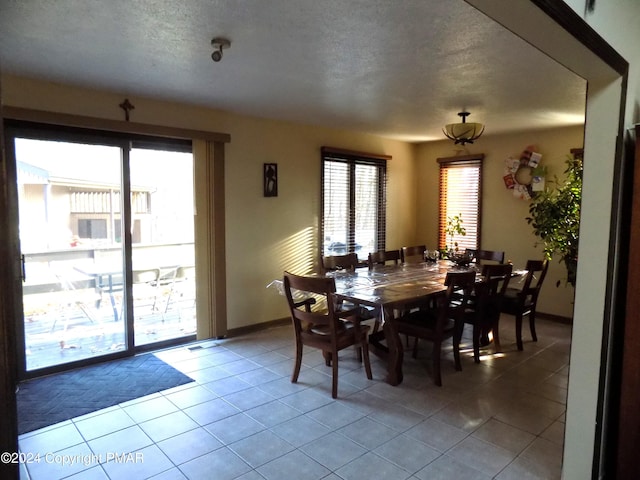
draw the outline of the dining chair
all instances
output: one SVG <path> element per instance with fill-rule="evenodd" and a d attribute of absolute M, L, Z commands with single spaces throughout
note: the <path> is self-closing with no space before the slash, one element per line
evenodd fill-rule
<path fill-rule="evenodd" d="M 369 253 L 368 258 L 368 265 L 370 270 L 376 265 L 383 265 L 388 262 L 392 262 L 397 265 L 401 259 L 401 255 L 400 250 L 389 250 L 385 251 L 378 251 Z"/>
<path fill-rule="evenodd" d="M 63 320 L 65 332 L 68 327 L 68 320 L 73 317 L 72 309 L 75 305 L 86 317 L 92 323 L 98 325 L 102 323 L 99 315 L 94 306 L 99 302 L 100 296 L 94 289 L 77 289 L 74 283 L 67 274 L 62 271 L 53 271 L 60 285 L 59 297 L 60 297 L 59 305 L 63 306 L 60 311 L 55 313 L 53 323 L 50 329 L 49 333 L 53 332 L 60 316 Z"/>
<path fill-rule="evenodd" d="M 132 285 L 134 300 L 152 300 L 151 310 L 155 311 L 158 298 L 160 284 L 161 270 L 160 268 L 149 268 L 145 269 L 136 269 L 132 271 Z"/>
<path fill-rule="evenodd" d="M 462 317 L 467 309 L 467 303 L 475 284 L 476 274 L 472 270 L 462 272 L 448 272 L 445 278 L 446 291 L 436 299 L 436 307 L 424 310 L 420 309 L 412 311 L 394 320 L 398 333 L 432 342 L 432 353 L 433 377 L 434 383 L 438 386 L 442 386 L 441 369 L 441 354 L 442 342 L 448 338 L 454 337 L 457 319 Z M 459 351 L 454 342 L 454 358 L 456 370 L 461 370 Z M 413 357 L 417 358 L 417 341 L 413 349 Z M 454 300 L 453 292 L 465 292 Z"/>
<path fill-rule="evenodd" d="M 367 378 L 372 379 L 367 336 L 369 327 L 361 324 L 357 310 L 342 311 L 337 308 L 335 298 L 336 287 L 334 278 L 300 276 L 285 272 L 283 281 L 285 293 L 288 303 L 294 328 L 296 351 L 296 357 L 291 382 L 297 383 L 301 367 L 304 345 L 322 350 L 326 366 L 332 366 L 332 397 L 337 399 L 338 377 L 338 352 L 350 346 L 356 346 L 359 360 L 363 361 Z M 318 298 L 326 303 L 326 307 L 321 310 L 312 310 L 312 304 L 318 302 Z M 310 296 L 300 301 L 295 300 L 294 290 L 296 294 L 304 292 Z"/>
<path fill-rule="evenodd" d="M 472 257 L 473 261 L 477 262 L 482 261 L 493 261 L 499 263 L 504 263 L 505 252 L 503 251 L 480 250 L 468 248 L 464 250 Z"/>
<path fill-rule="evenodd" d="M 528 260 L 526 264 L 526 274 L 522 288 L 508 287 L 503 298 L 501 306 L 501 312 L 515 316 L 516 330 L 516 338 L 518 350 L 523 350 L 522 333 L 522 327 L 523 317 L 528 315 L 531 335 L 533 341 L 537 341 L 535 325 L 535 317 L 538 297 L 548 269 L 549 262 L 546 258 L 545 260 Z"/>
<path fill-rule="evenodd" d="M 195 265 L 184 265 L 176 268 L 168 295 L 165 307 L 165 315 L 173 304 L 177 307 L 179 320 L 182 321 L 182 306 L 190 304 L 190 307 L 195 307 Z"/>
<path fill-rule="evenodd" d="M 350 253 L 342 255 L 325 256 L 321 257 L 321 264 L 323 272 L 329 271 L 340 270 L 353 270 L 359 266 L 358 258 L 356 253 Z"/>
<path fill-rule="evenodd" d="M 499 319 L 502 300 L 511 278 L 512 264 L 488 264 L 483 267 L 481 282 L 476 282 L 472 298 L 468 303 L 468 308 L 464 315 L 458 318 L 454 340 L 454 349 L 459 348 L 465 323 L 473 326 L 472 337 L 475 364 L 480 362 L 479 350 L 481 345 L 489 344 L 489 333 L 492 332 L 495 351 L 501 351 L 499 332 Z"/>
<path fill-rule="evenodd" d="M 426 245 L 418 245 L 416 246 L 406 246 L 402 247 L 401 252 L 401 259 L 402 263 L 419 263 L 425 261 L 425 257 Z"/>

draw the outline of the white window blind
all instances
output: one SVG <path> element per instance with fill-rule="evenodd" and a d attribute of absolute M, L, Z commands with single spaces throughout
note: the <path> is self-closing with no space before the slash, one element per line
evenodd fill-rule
<path fill-rule="evenodd" d="M 457 242 L 459 250 L 467 248 L 480 249 L 481 204 L 481 183 L 482 161 L 484 154 L 455 157 L 437 159 L 440 165 L 439 192 L 439 240 L 438 244 L 440 249 L 446 249 L 450 247 L 452 242 Z M 463 221 L 462 226 L 466 231 L 466 235 L 454 235 L 453 239 L 446 231 L 448 219 L 459 214 Z"/>
<path fill-rule="evenodd" d="M 385 249 L 386 181 L 386 159 L 391 157 L 383 157 L 322 147 L 322 195 L 322 256 L 339 255 L 356 251 L 360 259 L 366 259 L 369 252 Z"/>

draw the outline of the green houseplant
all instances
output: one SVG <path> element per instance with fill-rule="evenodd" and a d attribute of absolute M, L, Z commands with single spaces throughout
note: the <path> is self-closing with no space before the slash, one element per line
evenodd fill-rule
<path fill-rule="evenodd" d="M 525 219 L 533 228 L 534 234 L 541 240 L 546 258 L 551 259 L 557 255 L 567 268 L 567 283 L 575 286 L 578 255 L 578 246 L 583 165 L 582 158 L 568 157 L 566 161 L 565 177 L 562 181 L 556 177 L 552 180 L 547 182 L 544 191 L 540 192 L 533 198 L 529 208 L 530 216 Z"/>
<path fill-rule="evenodd" d="M 446 233 L 449 238 L 449 248 L 446 255 L 450 258 L 457 253 L 458 249 L 458 243 L 453 240 L 456 235 L 461 236 L 466 236 L 466 229 L 462 226 L 463 222 L 462 217 L 462 213 L 452 216 L 448 216 L 447 219 Z"/>

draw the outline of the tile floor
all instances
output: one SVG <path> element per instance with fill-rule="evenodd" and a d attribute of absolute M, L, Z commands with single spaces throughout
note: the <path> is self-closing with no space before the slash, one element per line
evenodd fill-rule
<path fill-rule="evenodd" d="M 138 479 L 347 480 L 378 478 L 422 480 L 445 479 L 560 479 L 561 471 L 571 326 L 539 319 L 537 344 L 525 337 L 525 351 L 517 352 L 513 335 L 513 317 L 503 316 L 501 332 L 504 353 L 495 356 L 489 349 L 479 365 L 473 364 L 472 351 L 464 350 L 463 372 L 455 372 L 450 348 L 443 360 L 443 387 L 435 387 L 430 378 L 428 344 L 424 341 L 417 360 L 405 354 L 403 383 L 396 388 L 384 383 L 385 363 L 372 355 L 374 379 L 368 381 L 352 350 L 344 350 L 340 357 L 339 399 L 332 400 L 330 371 L 317 351 L 307 349 L 298 385 L 290 383 L 294 342 L 289 325 L 224 340 L 201 342 L 156 353 L 159 357 L 194 378 L 195 382 L 22 435 L 19 440 L 21 453 L 41 455 L 41 462 L 28 464 L 22 471 L 22 479 Z"/>

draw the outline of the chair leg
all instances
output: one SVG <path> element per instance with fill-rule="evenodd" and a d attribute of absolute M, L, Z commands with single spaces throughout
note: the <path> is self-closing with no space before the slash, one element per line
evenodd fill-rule
<path fill-rule="evenodd" d="M 323 356 L 325 360 L 325 365 L 330 367 L 332 358 L 332 353 L 328 351 L 323 351 Z"/>
<path fill-rule="evenodd" d="M 377 318 L 376 318 L 373 325 L 372 329 L 372 333 L 376 333 L 379 330 L 380 326 L 380 320 Z"/>
<path fill-rule="evenodd" d="M 494 348 L 496 353 L 500 352 L 502 351 L 501 346 L 499 332 L 499 321 L 500 313 L 498 312 L 495 319 L 492 330 L 493 334 Z"/>
<path fill-rule="evenodd" d="M 456 371 L 460 371 L 462 370 L 460 357 L 459 346 L 459 339 L 456 343 L 456 339 L 454 337 L 453 342 L 453 347 L 454 359 L 455 367 Z"/>
<path fill-rule="evenodd" d="M 296 358 L 293 373 L 291 379 L 291 383 L 297 383 L 298 377 L 300 372 L 302 360 L 302 348 L 303 350 L 302 342 L 296 342 Z"/>
<path fill-rule="evenodd" d="M 338 378 L 338 357 L 337 352 L 328 352 L 330 356 L 332 356 L 332 394 L 332 398 L 337 398 Z"/>
<path fill-rule="evenodd" d="M 516 334 L 517 348 L 519 351 L 523 351 L 522 330 L 523 314 L 520 312 L 516 314 L 515 319 Z"/>
<path fill-rule="evenodd" d="M 438 386 L 442 386 L 441 371 L 441 344 L 438 340 L 438 342 L 433 342 L 432 358 L 434 379 L 434 383 Z"/>
<path fill-rule="evenodd" d="M 529 314 L 529 321 L 531 334 L 533 341 L 537 342 L 537 338 L 535 326 L 535 310 L 532 309 Z"/>
<path fill-rule="evenodd" d="M 413 353 L 412 354 L 413 358 L 415 359 L 417 358 L 418 350 L 418 341 L 419 341 L 418 337 L 414 337 Z"/>
<path fill-rule="evenodd" d="M 473 339 L 474 361 L 476 363 L 480 363 L 479 352 L 480 343 L 482 331 L 479 325 L 475 324 L 473 326 Z"/>
<path fill-rule="evenodd" d="M 457 371 L 461 371 L 462 369 L 460 355 L 460 344 L 464 327 L 464 323 L 460 322 L 461 323 L 456 322 L 453 339 L 453 347 L 454 355 L 455 367 Z"/>
<path fill-rule="evenodd" d="M 367 342 L 366 338 L 362 343 L 362 353 L 365 369 L 366 374 L 368 379 L 371 380 L 372 378 L 372 373 L 371 369 L 369 351 L 367 343 Z"/>

